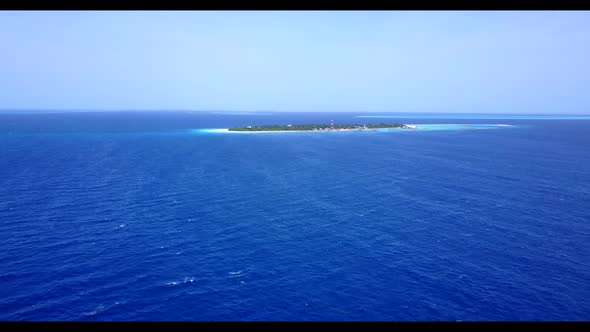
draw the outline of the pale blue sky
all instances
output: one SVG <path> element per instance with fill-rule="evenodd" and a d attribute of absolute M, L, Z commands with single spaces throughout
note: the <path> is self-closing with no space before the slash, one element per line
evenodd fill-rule
<path fill-rule="evenodd" d="M 590 12 L 399 11 L 322 11 L 243 11 L 159 12 L 155 11 L 19 12 L 2 11 L 0 15 L 0 109 L 99 109 L 104 110 L 147 109 L 303 111 L 358 111 L 504 113 L 590 113 Z"/>

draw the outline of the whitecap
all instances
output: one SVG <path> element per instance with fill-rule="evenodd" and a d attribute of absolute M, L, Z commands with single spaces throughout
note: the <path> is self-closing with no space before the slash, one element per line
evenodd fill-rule
<path fill-rule="evenodd" d="M 186 277 L 182 280 L 184 281 L 175 281 L 167 282 L 166 285 L 169 286 L 175 286 L 188 283 L 192 283 L 195 281 L 194 277 Z"/>
<path fill-rule="evenodd" d="M 98 305 L 93 311 L 88 312 L 84 312 L 80 315 L 87 316 L 93 316 L 100 312 L 105 311 L 103 310 L 108 309 L 102 304 Z"/>

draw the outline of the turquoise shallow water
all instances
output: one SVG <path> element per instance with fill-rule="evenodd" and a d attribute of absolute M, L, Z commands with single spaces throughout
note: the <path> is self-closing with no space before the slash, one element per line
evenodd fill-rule
<path fill-rule="evenodd" d="M 423 124 L 411 123 L 417 127 L 413 129 L 385 128 L 372 130 L 352 131 L 342 131 L 320 132 L 310 131 L 306 132 L 296 131 L 290 132 L 278 131 L 274 132 L 270 131 L 266 132 L 257 132 L 227 131 L 227 128 L 215 128 L 195 129 L 191 129 L 187 131 L 193 134 L 229 134 L 227 135 L 240 134 L 310 134 L 315 135 L 338 134 L 378 133 L 383 133 L 406 132 L 430 130 L 463 130 L 492 129 L 515 128 L 515 125 L 503 124 Z"/>
<path fill-rule="evenodd" d="M 506 119 L 502 120 L 399 118 L 390 121 L 419 124 L 420 129 L 365 132 L 248 134 L 211 133 L 205 129 L 249 125 L 301 123 L 359 123 L 356 113 L 275 113 L 263 116 L 180 112 L 91 112 L 43 114 L 0 114 L 0 276 L 0 320 L 30 321 L 49 320 L 175 320 L 188 321 L 259 320 L 381 321 L 446 320 L 587 320 L 590 316 L 590 152 L 590 121 Z M 367 117 L 363 121 L 383 122 Z"/>
<path fill-rule="evenodd" d="M 488 129 L 501 129 L 516 128 L 516 125 L 500 124 L 417 124 L 417 129 L 420 130 L 467 130 Z"/>
<path fill-rule="evenodd" d="M 484 120 L 500 120 L 504 119 L 513 120 L 590 120 L 590 115 L 522 115 L 500 114 L 415 114 L 417 113 L 409 114 L 400 113 L 398 114 L 374 115 L 357 115 L 356 118 L 383 119 L 409 119 L 407 118 L 416 119 L 461 119 Z"/>

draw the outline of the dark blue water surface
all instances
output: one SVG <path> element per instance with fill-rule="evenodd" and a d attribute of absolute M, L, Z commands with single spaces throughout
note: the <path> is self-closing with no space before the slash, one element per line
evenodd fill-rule
<path fill-rule="evenodd" d="M 590 316 L 590 121 L 584 118 L 447 116 L 400 116 L 399 122 L 417 124 L 465 124 L 446 130 L 405 130 L 375 132 L 231 134 L 197 130 L 244 125 L 330 122 L 348 123 L 395 122 L 395 118 L 362 118 L 353 113 L 245 113 L 152 112 L 21 114 L 0 113 L 0 320 L 436 320 L 588 320 Z M 469 124 L 510 124 L 514 126 L 483 129 Z"/>

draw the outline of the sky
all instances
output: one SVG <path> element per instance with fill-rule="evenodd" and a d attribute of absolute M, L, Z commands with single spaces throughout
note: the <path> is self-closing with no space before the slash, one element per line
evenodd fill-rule
<path fill-rule="evenodd" d="M 411 112 L 590 114 L 590 11 L 214 11 L 1 11 L 0 16 L 0 110 L 188 110 Z"/>

